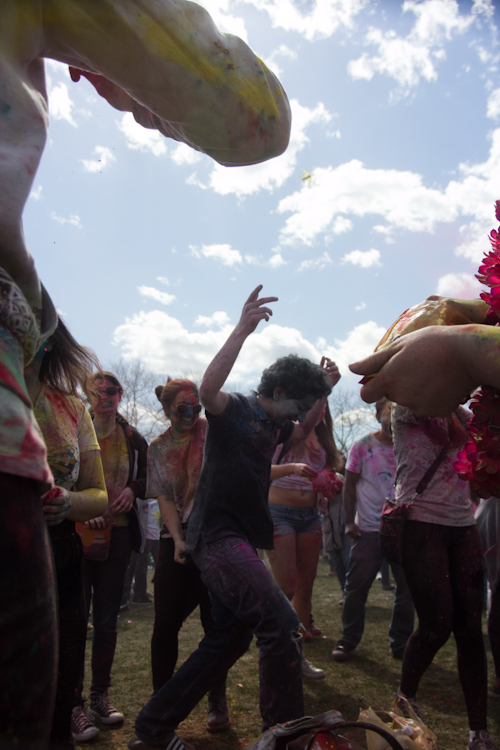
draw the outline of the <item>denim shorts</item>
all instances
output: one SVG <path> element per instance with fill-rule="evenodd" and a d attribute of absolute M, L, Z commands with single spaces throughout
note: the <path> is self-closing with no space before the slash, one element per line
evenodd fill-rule
<path fill-rule="evenodd" d="M 269 503 L 268 507 L 270 511 L 274 526 L 274 537 L 290 534 L 296 534 L 307 533 L 322 534 L 322 522 L 319 510 L 315 507 L 300 508 Z"/>

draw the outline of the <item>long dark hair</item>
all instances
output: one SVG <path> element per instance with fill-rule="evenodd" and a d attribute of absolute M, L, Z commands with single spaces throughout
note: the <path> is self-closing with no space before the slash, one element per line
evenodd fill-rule
<path fill-rule="evenodd" d="M 95 369 L 99 369 L 100 365 L 97 357 L 93 351 L 86 347 L 81 346 L 74 338 L 60 316 L 58 316 L 58 323 L 54 333 L 47 339 L 52 348 L 45 352 L 39 372 L 39 378 L 42 383 L 47 384 L 59 392 L 70 395 L 78 395 L 78 390 L 83 389 L 90 375 Z"/>
<path fill-rule="evenodd" d="M 325 408 L 325 415 L 322 421 L 316 426 L 315 431 L 316 435 L 321 446 L 325 451 L 326 457 L 325 467 L 337 471 L 341 470 L 344 463 L 343 456 L 337 448 L 333 435 L 333 423 L 328 403 L 327 401 Z"/>

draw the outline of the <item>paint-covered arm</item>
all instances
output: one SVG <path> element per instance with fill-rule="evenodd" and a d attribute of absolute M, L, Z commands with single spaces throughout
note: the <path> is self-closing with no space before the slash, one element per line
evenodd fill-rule
<path fill-rule="evenodd" d="M 183 564 L 188 560 L 185 554 L 185 540 L 180 517 L 176 507 L 174 501 L 166 495 L 158 495 L 158 502 L 161 516 L 174 542 L 175 547 L 174 560 L 178 563 Z"/>
<path fill-rule="evenodd" d="M 327 397 L 318 400 L 314 406 L 310 410 L 303 421 L 295 423 L 291 439 L 294 441 L 303 440 L 310 434 L 318 422 L 321 414 L 326 407 Z M 337 384 L 341 377 L 338 367 L 334 361 L 324 356 L 323 356 L 320 363 L 320 367 L 325 370 L 332 388 Z"/>
<path fill-rule="evenodd" d="M 346 469 L 343 487 L 343 503 L 344 513 L 345 531 L 346 535 L 353 539 L 358 538 L 361 534 L 359 528 L 355 522 L 356 502 L 357 497 L 356 488 L 360 475 Z"/>
<path fill-rule="evenodd" d="M 219 32 L 207 11 L 195 3 L 182 0 L 42 0 L 45 46 L 42 54 L 88 72 L 100 75 L 129 95 L 130 103 L 117 89 L 105 98 L 120 109 L 130 109 L 140 124 L 154 128 L 207 154 L 220 163 L 228 166 L 258 163 L 281 154 L 287 147 L 290 131 L 290 110 L 286 95 L 279 81 L 242 40 L 235 36 Z"/>
<path fill-rule="evenodd" d="M 243 344 L 248 336 L 253 332 L 262 318 L 268 321 L 273 311 L 264 305 L 278 300 L 277 297 L 258 298 L 263 285 L 259 285 L 250 295 L 244 306 L 239 322 L 221 349 L 216 355 L 208 367 L 203 377 L 199 391 L 200 401 L 208 412 L 213 415 L 217 415 L 223 412 L 228 402 L 228 394 L 221 390 L 233 367 Z"/>
<path fill-rule="evenodd" d="M 410 409 L 418 415 L 445 416 L 451 413 L 480 385 L 490 385 L 500 389 L 500 329 L 492 326 L 472 324 L 460 326 L 431 326 L 408 334 L 397 339 L 389 346 L 350 366 L 352 372 L 363 375 L 376 375 L 361 388 L 361 397 L 367 402 L 371 403 L 384 396 L 397 403 Z"/>
<path fill-rule="evenodd" d="M 51 498 L 52 491 L 45 493 L 50 497 L 43 499 L 43 508 L 48 525 L 56 525 L 66 518 L 75 522 L 85 522 L 101 516 L 107 508 L 108 499 L 99 449 L 81 453 L 79 476 L 74 491 L 69 491 L 63 488 L 55 488 L 59 491 L 55 497 Z"/>

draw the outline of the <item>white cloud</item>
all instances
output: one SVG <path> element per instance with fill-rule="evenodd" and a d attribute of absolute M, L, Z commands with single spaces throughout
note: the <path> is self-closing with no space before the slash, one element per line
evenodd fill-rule
<path fill-rule="evenodd" d="M 175 295 L 170 294 L 157 289 L 153 287 L 141 286 L 137 288 L 139 292 L 142 296 L 148 297 L 165 305 L 169 305 L 176 299 Z"/>
<path fill-rule="evenodd" d="M 308 259 L 301 262 L 297 270 L 299 272 L 306 270 L 313 269 L 320 269 L 324 268 L 332 263 L 331 256 L 325 251 L 320 257 L 313 259 Z"/>
<path fill-rule="evenodd" d="M 230 11 L 231 0 L 198 0 L 198 4 L 204 7 L 210 14 L 217 27 L 221 32 L 233 34 L 241 38 L 248 43 L 248 36 L 243 18 L 232 15 Z"/>
<path fill-rule="evenodd" d="M 385 219 L 386 225 L 375 225 L 374 230 L 390 235 L 396 230 L 433 233 L 437 223 L 451 223 L 462 217 L 470 217 L 470 221 L 460 227 L 462 241 L 456 249 L 457 253 L 477 262 L 488 247 L 486 236 L 494 222 L 493 204 L 500 194 L 500 128 L 492 133 L 490 153 L 485 163 L 473 165 L 459 164 L 460 179 L 450 181 L 443 190 L 424 186 L 421 175 L 407 171 L 369 169 L 356 159 L 337 167 L 315 168 L 315 177 L 309 188 L 304 188 L 281 200 L 277 209 L 278 213 L 291 213 L 281 231 L 281 244 L 302 243 L 310 246 L 319 235 L 333 232 L 339 216 L 377 216 Z"/>
<path fill-rule="evenodd" d="M 407 93 L 410 88 L 416 86 L 422 78 L 428 81 L 437 80 L 435 62 L 443 60 L 446 56 L 443 43 L 451 40 L 454 34 L 461 34 L 466 32 L 474 21 L 474 15 L 461 15 L 459 4 L 454 0 L 425 0 L 421 3 L 414 0 L 405 0 L 402 6 L 403 12 L 413 12 L 416 18 L 414 26 L 406 38 L 400 37 L 392 30 L 385 32 L 372 26 L 365 38 L 365 44 L 378 47 L 378 55 L 371 56 L 366 52 L 356 60 L 351 60 L 348 65 L 348 72 L 355 79 L 371 80 L 376 73 L 384 74 L 395 79 L 399 85 L 401 91 Z"/>
<path fill-rule="evenodd" d="M 263 189 L 271 192 L 282 185 L 293 173 L 297 165 L 297 154 L 304 149 L 309 140 L 306 131 L 310 125 L 330 122 L 332 116 L 321 102 L 313 109 L 304 107 L 296 100 L 291 100 L 292 118 L 292 127 L 290 143 L 285 153 L 275 159 L 259 164 L 243 167 L 236 167 L 229 169 L 216 163 L 209 177 L 209 187 L 220 195 L 234 194 L 241 197 L 256 193 Z M 208 187 L 200 183 L 193 175 L 188 180 L 189 184 L 197 184 L 201 187 Z"/>
<path fill-rule="evenodd" d="M 497 119 L 500 115 L 500 87 L 491 92 L 488 98 L 487 105 L 487 117 L 493 119 Z"/>
<path fill-rule="evenodd" d="M 76 227 L 82 230 L 82 225 L 80 217 L 76 214 L 72 214 L 67 218 L 57 215 L 53 210 L 50 214 L 50 218 L 62 225 L 68 224 Z"/>
<path fill-rule="evenodd" d="M 49 115 L 58 120 L 64 120 L 74 127 L 78 127 L 73 117 L 72 112 L 75 106 L 69 94 L 68 87 L 65 83 L 59 82 L 58 84 L 49 86 L 48 96 L 49 102 Z"/>
<path fill-rule="evenodd" d="M 278 253 L 273 253 L 269 261 L 269 266 L 273 268 L 278 268 L 286 264 L 286 262 L 283 258 L 281 254 L 282 253 L 276 252 Z"/>
<path fill-rule="evenodd" d="M 229 244 L 215 244 L 213 245 L 203 245 L 199 248 L 195 246 L 190 246 L 190 250 L 194 256 L 199 258 L 202 257 L 215 259 L 221 261 L 225 265 L 231 267 L 237 265 L 241 265 L 243 262 L 242 254 L 238 250 L 234 250 Z"/>
<path fill-rule="evenodd" d="M 474 275 L 467 273 L 449 273 L 439 278 L 437 286 L 436 294 L 444 296 L 466 299 L 473 299 L 478 297 L 481 291 L 485 291 Z"/>
<path fill-rule="evenodd" d="M 142 152 L 149 152 L 156 156 L 161 156 L 167 153 L 166 139 L 156 130 L 147 129 L 138 124 L 131 113 L 125 113 L 121 120 L 116 121 L 118 128 L 124 135 L 126 139 L 128 148 L 134 150 L 138 150 Z"/>
<path fill-rule="evenodd" d="M 311 40 L 331 37 L 341 26 L 349 30 L 353 28 L 356 16 L 369 4 L 369 0 L 312 0 L 307 3 L 299 3 L 292 0 L 245 0 L 250 4 L 268 13 L 273 27 L 301 33 L 307 40 Z M 309 6 L 311 12 L 303 14 L 298 7 L 302 6 Z"/>
<path fill-rule="evenodd" d="M 202 156 L 201 153 L 188 146 L 187 144 L 179 143 L 169 154 L 170 158 L 178 165 L 191 165 L 196 163 L 201 160 Z"/>
<path fill-rule="evenodd" d="M 35 201 L 39 201 L 41 199 L 42 193 L 42 189 L 43 191 L 42 185 L 38 185 L 37 188 L 32 190 L 30 194 L 30 197 L 34 199 Z"/>
<path fill-rule="evenodd" d="M 272 70 L 275 75 L 280 76 L 282 75 L 282 70 L 280 65 L 277 60 L 284 57 L 291 59 L 297 59 L 297 53 L 286 45 L 282 43 L 279 47 L 272 51 L 272 52 L 266 59 L 266 65 Z"/>
<path fill-rule="evenodd" d="M 84 168 L 87 172 L 94 173 L 102 171 L 109 163 L 116 160 L 116 158 L 109 147 L 99 146 L 94 146 L 94 153 L 97 157 L 93 160 L 88 160 L 82 159 L 81 161 L 83 164 Z"/>
<path fill-rule="evenodd" d="M 355 311 L 361 311 L 365 309 L 367 305 L 366 304 L 363 300 L 359 305 L 355 306 Z"/>
<path fill-rule="evenodd" d="M 167 286 L 170 286 L 170 283 L 168 278 L 166 277 L 160 276 L 155 278 L 159 281 Z"/>
<path fill-rule="evenodd" d="M 222 311 L 216 311 L 210 316 L 204 316 L 200 315 L 196 318 L 195 322 L 195 326 L 202 326 L 207 328 L 211 328 L 214 326 L 221 328 L 229 324 L 230 319 L 226 312 Z"/>
<path fill-rule="evenodd" d="M 217 331 L 203 325 L 204 331 L 190 331 L 177 319 L 168 315 L 165 311 L 156 310 L 148 312 L 141 311 L 129 318 L 115 330 L 113 344 L 120 347 L 125 359 L 139 358 L 148 369 L 158 372 L 169 372 L 173 377 L 186 376 L 194 379 L 201 376 L 232 330 L 232 325 L 223 325 Z M 322 354 L 336 360 L 344 376 L 348 374 L 348 364 L 370 354 L 386 330 L 370 321 L 353 328 L 344 340 L 335 339 L 331 346 L 323 338 L 314 343 L 308 341 L 298 329 L 271 323 L 261 326 L 246 341 L 233 368 L 228 386 L 233 382 L 245 388 L 255 387 L 263 370 L 279 357 L 293 352 L 319 363 Z M 222 313 L 218 312 L 219 320 L 223 320 Z"/>
<path fill-rule="evenodd" d="M 383 327 L 379 326 L 373 321 L 369 321 L 357 326 L 349 332 L 344 340 L 335 339 L 333 346 L 327 345 L 324 340 L 317 340 L 317 346 L 321 352 L 336 362 L 343 376 L 349 373 L 348 364 L 362 359 L 370 354 L 374 349 L 387 330 Z"/>
<path fill-rule="evenodd" d="M 379 251 L 375 249 L 371 249 L 367 251 L 354 250 L 344 255 L 341 260 L 345 263 L 349 263 L 362 268 L 369 268 L 373 266 L 381 266 L 380 259 L 381 255 Z"/>

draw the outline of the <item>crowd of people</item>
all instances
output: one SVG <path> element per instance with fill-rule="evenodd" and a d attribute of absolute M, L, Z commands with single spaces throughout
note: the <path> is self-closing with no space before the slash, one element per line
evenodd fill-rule
<path fill-rule="evenodd" d="M 150 445 L 118 412 L 124 388 L 68 331 L 40 280 L 23 234 L 22 213 L 48 136 L 44 56 L 69 65 L 74 82 L 85 75 L 113 108 L 131 112 L 138 123 L 198 149 L 224 166 L 256 164 L 283 153 L 290 137 L 290 107 L 281 83 L 238 37 L 219 33 L 207 12 L 183 0 L 25 0 L 0 3 L 0 83 L 3 97 L 0 124 L 0 506 L 4 535 L 0 558 L 0 747 L 4 750 L 67 750 L 99 734 L 97 723 L 114 724 L 124 719 L 109 697 L 120 606 L 127 606 L 132 576 L 143 583 L 134 595 L 149 599 L 136 561 L 144 554 L 143 503 L 157 500 L 163 523 L 158 544 L 154 588 L 155 623 L 151 647 L 154 695 L 138 714 L 128 748 L 190 750 L 175 730 L 208 692 L 208 731 L 225 731 L 231 723 L 224 687 L 228 671 L 256 636 L 259 652 L 260 708 L 263 729 L 304 715 L 302 678 L 321 679 L 325 674 L 304 657 L 302 643 L 317 631 L 311 611 L 312 591 L 321 545 L 321 509 L 331 528 L 331 551 L 344 563 L 342 632 L 332 659 L 346 661 L 362 639 L 366 596 L 383 561 L 376 541 L 383 501 L 387 495 L 410 504 L 401 565 L 392 567 L 396 588 L 389 640 L 394 657 L 403 661 L 397 700 L 418 712 L 417 689 L 435 655 L 453 632 L 470 730 L 469 750 L 499 750 L 487 731 L 485 654 L 481 626 L 484 586 L 483 555 L 466 482 L 459 478 L 452 464 L 465 441 L 466 411 L 459 406 L 480 385 L 500 386 L 500 329 L 479 323 L 428 328 L 410 333 L 350 368 L 367 378 L 360 395 L 375 403 L 381 429 L 354 444 L 346 461 L 342 514 L 339 501 L 343 463 L 333 440 L 327 399 L 340 376 L 335 363 L 324 357 L 319 365 L 291 353 L 271 364 L 250 396 L 223 390 L 243 344 L 261 322 L 269 320 L 276 297 L 260 297 L 260 286 L 248 297 L 238 324 L 206 370 L 199 388 L 191 380 L 173 379 L 155 391 L 170 426 Z M 493 691 L 500 695 L 498 544 L 491 541 L 491 514 L 483 528 L 492 594 L 489 630 L 497 672 Z M 176 670 L 178 638 L 182 621 L 198 604 L 205 634 L 196 651 Z M 82 697 L 88 610 L 92 609 L 93 631 L 89 704 Z M 272 575 L 257 550 L 268 550 Z"/>

